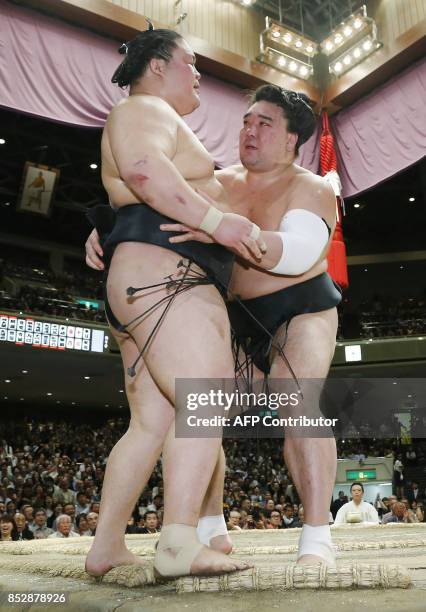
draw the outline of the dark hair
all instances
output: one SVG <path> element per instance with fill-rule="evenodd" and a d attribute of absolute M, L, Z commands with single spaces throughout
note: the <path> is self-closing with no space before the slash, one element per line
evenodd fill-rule
<path fill-rule="evenodd" d="M 7 514 L 3 514 L 0 518 L 0 523 L 11 523 L 13 527 L 11 532 L 11 536 L 14 541 L 18 540 L 18 532 L 15 520 L 11 515 Z"/>
<path fill-rule="evenodd" d="M 156 511 L 148 510 L 144 513 L 143 518 L 143 520 L 146 520 L 148 515 L 153 514 L 155 515 L 158 520 L 158 515 Z"/>
<path fill-rule="evenodd" d="M 76 526 L 78 528 L 80 528 L 80 523 L 82 519 L 85 519 L 87 522 L 87 513 L 82 513 L 78 515 L 77 516 L 75 520 Z"/>
<path fill-rule="evenodd" d="M 357 485 L 358 487 L 359 485 L 364 493 L 364 488 L 362 483 L 357 481 L 351 484 L 350 491 L 352 491 L 352 488 Z"/>
<path fill-rule="evenodd" d="M 135 38 L 121 46 L 118 51 L 126 56 L 122 63 L 118 67 L 111 78 L 112 83 L 117 83 L 119 87 L 124 88 L 132 84 L 145 73 L 147 67 L 150 61 L 155 58 L 164 60 L 169 63 L 176 45 L 176 41 L 182 38 L 180 34 L 172 30 L 164 29 L 149 29 L 138 34 Z"/>
<path fill-rule="evenodd" d="M 259 87 L 252 95 L 250 101 L 250 105 L 260 101 L 267 101 L 280 107 L 283 111 L 284 116 L 288 122 L 287 132 L 298 134 L 298 138 L 295 149 L 296 156 L 299 151 L 299 147 L 307 141 L 311 137 L 314 132 L 316 124 L 316 118 L 309 104 L 309 98 L 304 94 L 285 89 L 275 85 L 270 84 Z"/>

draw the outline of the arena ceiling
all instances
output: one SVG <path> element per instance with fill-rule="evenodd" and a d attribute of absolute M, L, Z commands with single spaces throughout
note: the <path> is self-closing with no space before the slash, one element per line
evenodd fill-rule
<path fill-rule="evenodd" d="M 256 0 L 254 7 L 261 11 L 266 15 L 278 20 L 299 31 L 307 34 L 311 36 L 319 42 L 327 36 L 334 27 L 347 17 L 355 10 L 364 4 L 366 5 L 371 4 L 371 0 L 263 0 Z"/>

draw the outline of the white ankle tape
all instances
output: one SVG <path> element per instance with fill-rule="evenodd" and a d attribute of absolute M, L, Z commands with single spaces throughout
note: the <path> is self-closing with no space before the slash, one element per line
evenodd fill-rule
<path fill-rule="evenodd" d="M 321 557 L 329 565 L 335 565 L 335 555 L 332 543 L 330 529 L 329 525 L 315 526 L 304 524 L 302 530 L 299 542 L 298 559 L 304 555 L 313 555 Z"/>
<path fill-rule="evenodd" d="M 219 515 L 211 516 L 205 516 L 200 518 L 198 522 L 197 529 L 197 534 L 199 539 L 204 545 L 209 546 L 210 540 L 216 536 L 227 535 L 228 532 L 225 520 L 223 514 Z"/>

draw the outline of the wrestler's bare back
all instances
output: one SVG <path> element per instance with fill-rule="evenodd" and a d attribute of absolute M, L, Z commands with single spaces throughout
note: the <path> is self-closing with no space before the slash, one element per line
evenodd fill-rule
<path fill-rule="evenodd" d="M 303 168 L 293 164 L 280 178 L 267 185 L 256 186 L 254 182 L 247 182 L 247 170 L 241 165 L 233 166 L 215 173 L 225 190 L 227 200 L 232 212 L 245 216 L 258 225 L 262 230 L 277 231 L 283 217 L 290 206 L 310 209 L 318 214 L 322 214 L 310 207 L 310 202 L 299 202 L 298 195 L 305 185 L 308 187 L 319 178 Z M 263 269 L 250 266 L 239 258 L 234 266 L 230 287 L 230 292 L 244 299 L 248 299 L 268 294 L 315 277 L 327 270 L 326 250 L 323 254 L 323 258 L 307 272 L 298 276 L 286 276 L 269 273 Z M 333 219 L 327 218 L 329 224 L 334 231 Z"/>

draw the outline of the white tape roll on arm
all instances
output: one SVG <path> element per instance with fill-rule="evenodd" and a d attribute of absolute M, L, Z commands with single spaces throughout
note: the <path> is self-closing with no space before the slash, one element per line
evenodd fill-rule
<path fill-rule="evenodd" d="M 329 239 L 329 229 L 323 219 L 316 214 L 304 209 L 291 209 L 283 218 L 280 225 L 278 233 L 280 235 L 283 245 L 283 249 L 281 257 L 277 264 L 268 271 L 276 274 L 289 275 L 299 275 L 304 273 L 310 269 L 318 260 Z"/>

